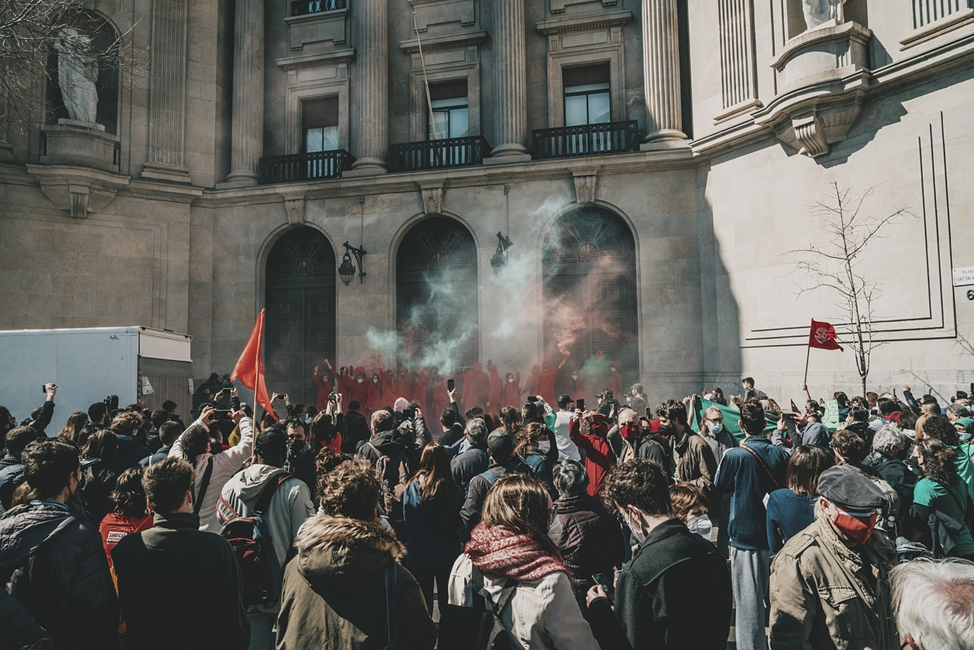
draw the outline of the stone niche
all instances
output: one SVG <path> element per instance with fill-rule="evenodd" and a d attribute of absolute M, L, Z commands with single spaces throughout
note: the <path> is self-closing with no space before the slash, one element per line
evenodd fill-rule
<path fill-rule="evenodd" d="M 854 21 L 829 25 L 824 25 L 807 31 L 789 40 L 782 51 L 772 63 L 779 81 L 779 92 L 784 92 L 823 81 L 841 78 L 868 68 L 868 48 L 872 31 Z"/>
<path fill-rule="evenodd" d="M 60 165 L 73 165 L 117 173 L 118 165 L 116 158 L 116 151 L 119 140 L 118 136 L 107 133 L 102 125 L 65 119 L 60 119 L 56 125 L 42 125 L 41 129 L 45 137 L 45 154 L 40 157 L 41 164 Z"/>

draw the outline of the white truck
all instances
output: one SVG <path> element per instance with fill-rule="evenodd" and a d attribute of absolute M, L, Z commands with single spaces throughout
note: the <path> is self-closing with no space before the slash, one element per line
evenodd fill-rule
<path fill-rule="evenodd" d="M 176 413 L 189 423 L 193 388 L 190 335 L 138 326 L 0 331 L 0 405 L 7 407 L 19 423 L 44 401 L 43 385 L 49 381 L 57 384 L 56 411 L 46 433 L 55 436 L 72 412 L 85 412 L 92 403 L 103 401 L 108 395 L 118 395 L 120 408 L 137 402 L 150 409 L 160 408 L 169 399 L 177 404 Z"/>

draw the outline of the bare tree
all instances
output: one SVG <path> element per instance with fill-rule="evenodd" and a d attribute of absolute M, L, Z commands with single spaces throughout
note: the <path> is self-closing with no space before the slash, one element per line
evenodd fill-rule
<path fill-rule="evenodd" d="M 869 244 L 885 237 L 884 230 L 903 216 L 916 216 L 904 207 L 882 217 L 872 217 L 862 213 L 863 204 L 874 193 L 872 188 L 856 196 L 847 189 L 840 189 L 838 183 L 833 182 L 827 199 L 814 204 L 812 212 L 824 220 L 828 243 L 823 245 L 811 244 L 805 248 L 789 252 L 803 257 L 796 262 L 797 269 L 805 272 L 809 284 L 801 287 L 800 294 L 823 288 L 831 290 L 836 297 L 836 306 L 842 310 L 847 322 L 840 325 L 848 328 L 849 339 L 847 343 L 853 352 L 864 395 L 867 390 L 867 380 L 870 368 L 872 351 L 883 343 L 876 340 L 874 326 L 876 302 L 882 291 L 879 281 L 865 276 L 860 269 L 863 258 Z"/>

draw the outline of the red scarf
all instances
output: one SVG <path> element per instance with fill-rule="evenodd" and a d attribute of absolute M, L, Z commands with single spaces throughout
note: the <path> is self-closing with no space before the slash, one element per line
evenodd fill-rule
<path fill-rule="evenodd" d="M 520 581 L 534 581 L 556 572 L 569 573 L 560 558 L 541 548 L 539 544 L 526 534 L 519 534 L 503 526 L 488 528 L 482 523 L 476 526 L 471 533 L 471 540 L 466 544 L 465 552 L 476 567 L 485 572 Z"/>

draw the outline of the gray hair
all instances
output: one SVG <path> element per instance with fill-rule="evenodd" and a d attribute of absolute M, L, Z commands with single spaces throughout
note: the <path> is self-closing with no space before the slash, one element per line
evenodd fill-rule
<path fill-rule="evenodd" d="M 482 418 L 473 418 L 466 423 L 465 434 L 469 442 L 473 446 L 482 446 L 486 444 L 487 434 L 487 426 L 485 422 Z"/>
<path fill-rule="evenodd" d="M 961 650 L 974 648 L 974 564 L 967 561 L 955 559 L 921 560 L 903 563 L 893 568 L 890 574 L 892 589 L 892 601 L 897 626 L 902 636 L 911 635 L 918 646 L 925 650 Z"/>
<path fill-rule="evenodd" d="M 951 404 L 945 409 L 950 413 L 958 417 L 962 417 L 968 414 L 969 410 L 966 405 L 958 401 Z"/>
<path fill-rule="evenodd" d="M 641 383 L 637 383 L 632 385 L 631 390 L 634 390 L 641 394 L 644 392 L 644 388 L 642 384 Z"/>
<path fill-rule="evenodd" d="M 900 447 L 907 441 L 904 433 L 897 427 L 893 425 L 885 425 L 877 431 L 873 439 L 872 448 L 875 451 L 884 450 L 893 447 Z"/>
<path fill-rule="evenodd" d="M 554 485 L 561 498 L 567 498 L 579 496 L 586 491 L 588 483 L 588 477 L 584 468 L 579 462 L 571 460 L 566 460 L 555 465 L 552 471 Z"/>

